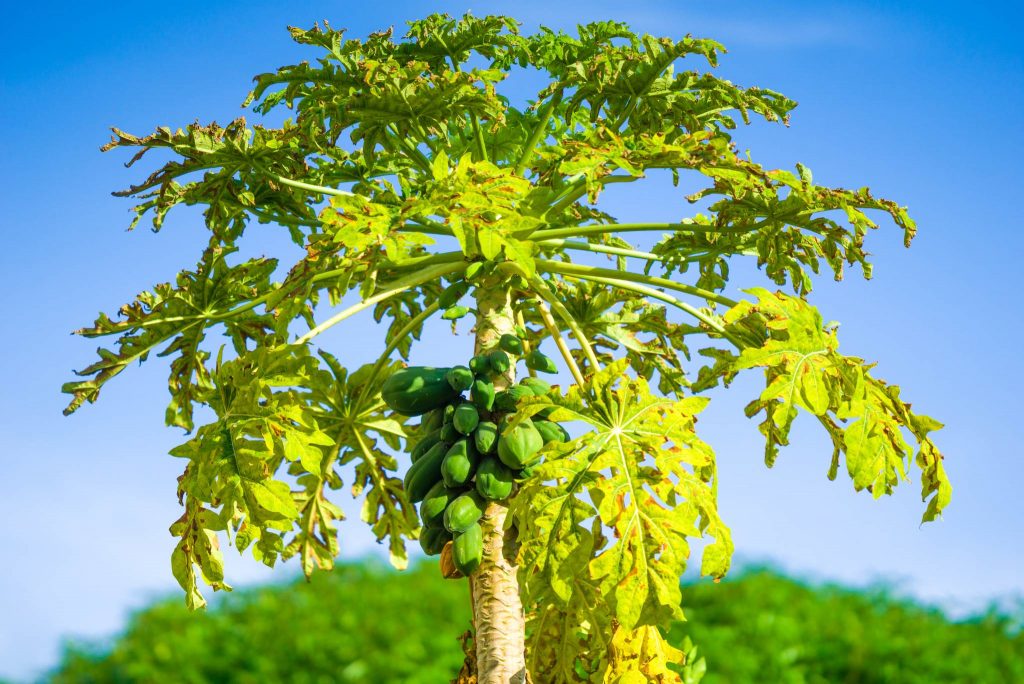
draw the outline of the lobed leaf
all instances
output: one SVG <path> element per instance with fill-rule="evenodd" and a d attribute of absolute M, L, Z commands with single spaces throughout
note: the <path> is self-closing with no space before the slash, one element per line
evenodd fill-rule
<path fill-rule="evenodd" d="M 703 389 L 742 370 L 763 367 L 767 384 L 762 394 L 745 408 L 748 416 L 764 413 L 760 429 L 766 438 L 765 461 L 771 467 L 781 447 L 788 443 L 788 435 L 799 408 L 816 416 L 830 434 L 835 448 L 829 477 L 834 477 L 842 455 L 855 490 L 868 489 L 876 498 L 891 493 L 899 481 L 906 480 L 912 459 L 922 473 L 922 500 L 928 503 L 922 521 L 934 520 L 950 501 L 951 487 L 943 467 L 942 456 L 928 435 L 943 426 L 930 417 L 912 413 L 911 406 L 900 399 L 900 389 L 872 376 L 872 365 L 858 358 L 839 354 L 836 330 L 826 327 L 818 310 L 803 300 L 757 288 L 746 291 L 756 299 L 739 303 L 724 316 L 732 329 L 746 334 L 755 329 L 763 341 L 759 346 L 747 346 L 737 355 L 720 350 L 714 351 L 715 365 L 704 370 L 698 388 Z M 910 435 L 917 444 L 916 452 L 905 436 Z"/>
<path fill-rule="evenodd" d="M 718 517 L 712 485 L 715 471 L 713 453 L 694 433 L 695 417 L 707 401 L 697 398 L 675 401 L 651 395 L 644 380 L 625 377 L 626 361 L 619 361 L 596 373 L 586 387 L 573 387 L 564 398 L 553 394 L 523 401 L 510 426 L 539 410 L 552 407 L 551 420 L 584 422 L 592 431 L 564 445 L 548 446 L 543 461 L 511 505 L 520 533 L 520 581 L 527 601 L 557 601 L 561 606 L 574 600 L 573 583 L 584 571 L 618 623 L 629 630 L 639 624 L 657 624 L 679 614 L 679 581 L 689 554 L 688 537 L 715 536 L 702 571 L 718 578 L 726 572 L 732 548 L 728 530 Z"/>

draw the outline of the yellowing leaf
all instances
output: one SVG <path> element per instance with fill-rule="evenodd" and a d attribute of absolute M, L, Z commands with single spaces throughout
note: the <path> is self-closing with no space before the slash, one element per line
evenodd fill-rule
<path fill-rule="evenodd" d="M 645 381 L 625 376 L 626 361 L 619 361 L 598 372 L 585 387 L 574 386 L 564 398 L 551 395 L 524 400 L 514 421 L 544 408 L 558 407 L 553 419 L 583 421 L 593 430 L 567 444 L 547 448 L 545 459 L 512 504 L 520 530 L 520 579 L 536 595 L 572 601 L 573 576 L 585 567 L 618 622 L 626 629 L 679 616 L 679 582 L 689 554 L 688 537 L 713 536 L 719 545 L 706 569 L 718 577 L 727 570 L 732 547 L 728 530 L 719 518 L 711 485 L 715 470 L 712 452 L 694 433 L 694 415 L 705 401 L 678 402 L 650 394 Z M 614 536 L 594 535 L 587 523 L 595 516 Z"/>
<path fill-rule="evenodd" d="M 685 654 L 668 643 L 661 634 L 657 627 L 647 625 L 631 630 L 620 628 L 616 630 L 611 643 L 608 665 L 603 681 L 607 684 L 648 684 L 652 682 L 659 684 L 682 684 L 683 680 L 676 671 L 669 669 L 668 665 L 681 666 L 685 663 Z"/>

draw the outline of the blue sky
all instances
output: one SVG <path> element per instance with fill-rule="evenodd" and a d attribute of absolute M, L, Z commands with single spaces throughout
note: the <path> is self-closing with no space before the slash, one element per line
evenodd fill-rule
<path fill-rule="evenodd" d="M 915 408 L 948 424 L 938 438 L 955 485 L 954 500 L 943 521 L 920 527 L 916 482 L 880 502 L 824 477 L 830 454 L 826 439 L 810 422 L 799 422 L 792 443 L 771 472 L 763 468 L 757 427 L 742 416 L 742 405 L 757 390 L 753 379 L 714 399 L 699 428 L 717 449 L 722 467 L 721 506 L 741 558 L 773 561 L 800 575 L 863 584 L 885 577 L 907 593 L 963 611 L 998 596 L 1024 592 L 1024 522 L 1017 503 L 1024 476 L 1021 338 L 1021 160 L 1024 99 L 1020 6 L 1014 3 L 884 2 L 646 2 L 624 3 L 519 0 L 513 13 L 527 25 L 568 26 L 582 20 L 617 18 L 654 34 L 710 36 L 729 46 L 720 73 L 740 84 L 774 87 L 800 102 L 790 128 L 758 126 L 737 133 L 738 142 L 768 167 L 808 164 L 821 184 L 871 188 L 910 207 L 921 228 L 913 249 L 903 250 L 897 230 L 885 224 L 869 242 L 876 264 L 874 280 L 821 281 L 812 298 L 829 319 L 840 319 L 843 351 L 879 362 L 878 375 L 903 386 Z M 508 3 L 401 2 L 369 3 L 188 2 L 134 4 L 129 12 L 86 3 L 8 6 L 1 32 L 4 151 L 0 160 L 5 247 L 0 254 L 0 285 L 7 294 L 0 371 L 8 387 L 0 396 L 7 455 L 0 485 L 0 543 L 4 556 L 0 594 L 0 676 L 26 676 L 54 662 L 61 637 L 106 635 L 120 627 L 128 611 L 174 589 L 168 561 L 173 542 L 166 528 L 179 514 L 173 486 L 181 464 L 165 454 L 183 436 L 162 426 L 167 368 L 160 359 L 126 372 L 108 386 L 100 402 L 64 419 L 59 385 L 92 360 L 95 344 L 67 333 L 196 261 L 203 229 L 195 214 L 184 210 L 157 235 L 143 229 L 126 234 L 129 204 L 108 194 L 140 176 L 122 167 L 123 157 L 98 153 L 111 124 L 133 132 L 236 117 L 253 75 L 312 54 L 290 42 L 285 28 L 325 18 L 358 36 L 438 9 L 452 13 L 508 11 Z M 685 202 L 656 179 L 642 192 L 609 191 L 604 206 L 623 217 L 666 221 L 684 216 Z M 324 337 L 324 344 L 358 363 L 369 360 L 378 340 L 358 323 Z M 238 585 L 292 577 L 294 566 L 268 570 L 227 550 L 228 574 Z M 448 363 L 469 353 L 468 334 L 449 340 L 439 328 L 413 360 Z M 375 552 L 374 542 L 355 519 L 341 528 L 346 555 Z M 265 226 L 254 232 L 251 250 L 272 252 L 284 243 Z M 751 286 L 762 282 L 756 272 L 741 269 Z"/>

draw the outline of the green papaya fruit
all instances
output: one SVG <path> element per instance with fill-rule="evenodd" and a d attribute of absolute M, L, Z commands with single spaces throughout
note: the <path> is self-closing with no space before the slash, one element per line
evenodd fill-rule
<path fill-rule="evenodd" d="M 493 383 L 483 378 L 478 378 L 473 383 L 470 393 L 470 399 L 480 410 L 489 411 L 493 408 L 495 397 L 495 391 Z"/>
<path fill-rule="evenodd" d="M 484 262 L 471 262 L 468 266 L 465 272 L 466 279 L 471 281 L 476 279 L 482 272 L 484 268 Z"/>
<path fill-rule="evenodd" d="M 553 374 L 558 372 L 557 366 L 553 360 L 542 353 L 538 350 L 535 350 L 526 355 L 525 360 L 527 367 L 535 371 Z"/>
<path fill-rule="evenodd" d="M 473 403 L 467 402 L 457 406 L 453 417 L 453 425 L 456 430 L 463 435 L 470 435 L 474 431 L 478 424 L 480 419 L 478 410 Z"/>
<path fill-rule="evenodd" d="M 473 435 L 476 448 L 479 454 L 487 454 L 492 453 L 496 445 L 498 437 L 498 429 L 495 423 L 488 421 L 481 421 Z"/>
<path fill-rule="evenodd" d="M 474 375 L 470 368 L 463 366 L 455 366 L 448 371 L 446 375 L 446 379 L 451 386 L 455 391 L 460 393 L 467 390 L 471 387 L 474 380 Z"/>
<path fill-rule="evenodd" d="M 534 427 L 542 436 L 544 444 L 554 441 L 563 443 L 571 439 L 569 434 L 559 423 L 546 420 L 533 420 Z"/>
<path fill-rule="evenodd" d="M 460 495 L 452 501 L 444 511 L 443 519 L 445 528 L 454 533 L 462 533 L 472 525 L 476 524 L 482 516 L 486 503 L 475 491 Z"/>
<path fill-rule="evenodd" d="M 505 413 L 510 413 L 515 411 L 518 403 L 521 399 L 534 396 L 530 388 L 516 385 L 496 394 L 494 402 L 494 411 Z"/>
<path fill-rule="evenodd" d="M 523 344 L 521 339 L 515 335 L 506 333 L 501 336 L 499 340 L 499 345 L 501 349 L 514 356 L 521 356 L 523 353 Z"/>
<path fill-rule="evenodd" d="M 489 359 L 487 355 L 478 355 L 471 358 L 469 364 L 470 369 L 477 375 L 480 376 L 485 375 L 491 372 L 491 368 L 489 363 Z"/>
<path fill-rule="evenodd" d="M 425 527 L 421 529 L 419 541 L 424 552 L 429 556 L 439 555 L 448 541 L 452 539 L 451 533 L 441 525 Z"/>
<path fill-rule="evenodd" d="M 483 546 L 483 539 L 482 530 L 479 523 L 475 523 L 461 533 L 453 535 L 454 539 L 452 547 L 452 559 L 457 569 L 464 575 L 468 576 L 478 568 L 482 560 Z"/>
<path fill-rule="evenodd" d="M 413 463 L 417 461 L 431 448 L 436 444 L 441 441 L 441 430 L 437 429 L 423 437 L 414 447 L 410 453 L 410 456 Z"/>
<path fill-rule="evenodd" d="M 441 465 L 440 472 L 443 483 L 450 488 L 456 488 L 467 484 L 473 476 L 480 459 L 479 453 L 470 439 L 461 439 L 448 448 Z"/>
<path fill-rule="evenodd" d="M 526 419 L 511 429 L 503 429 L 498 439 L 497 450 L 498 457 L 504 464 L 513 469 L 520 469 L 533 460 L 534 457 L 544 444 L 544 440 L 530 419 Z"/>
<path fill-rule="evenodd" d="M 471 310 L 465 306 L 453 306 L 446 309 L 442 314 L 442 319 L 447 320 L 457 320 L 466 316 Z"/>
<path fill-rule="evenodd" d="M 409 499 L 413 503 L 417 503 L 422 500 L 434 485 L 441 480 L 441 465 L 447 453 L 447 449 L 443 442 L 438 442 L 427 451 L 422 457 L 412 464 L 406 474 L 404 481 L 405 489 Z"/>
<path fill-rule="evenodd" d="M 443 524 L 443 514 L 449 503 L 460 495 L 462 491 L 448 488 L 442 480 L 436 483 L 428 492 L 420 504 L 419 512 L 421 520 L 424 526 L 438 526 Z"/>
<path fill-rule="evenodd" d="M 459 395 L 446 380 L 447 368 L 419 367 L 409 367 L 392 374 L 382 386 L 382 399 L 392 410 L 404 415 L 421 415 L 452 401 Z"/>
<path fill-rule="evenodd" d="M 511 360 L 507 353 L 499 349 L 491 351 L 488 355 L 488 361 L 490 368 L 494 373 L 501 374 L 505 373 L 511 368 Z"/>
<path fill-rule="evenodd" d="M 475 480 L 476 491 L 487 500 L 500 501 L 506 499 L 512 492 L 515 476 L 512 470 L 493 456 L 487 456 L 482 459 L 477 469 Z"/>
<path fill-rule="evenodd" d="M 438 304 L 441 309 L 447 309 L 455 305 L 467 292 L 469 288 L 469 284 L 464 282 L 456 282 L 445 289 L 438 298 Z"/>
<path fill-rule="evenodd" d="M 444 409 L 439 408 L 430 411 L 424 414 L 421 419 L 419 427 L 419 432 L 425 435 L 441 428 L 444 421 Z"/>
<path fill-rule="evenodd" d="M 441 427 L 440 437 L 441 441 L 447 444 L 451 444 L 461 438 L 460 434 L 456 429 L 452 421 L 448 421 Z"/>
<path fill-rule="evenodd" d="M 540 378 L 528 377 L 520 381 L 520 385 L 529 389 L 536 396 L 542 396 L 548 393 L 552 386 L 546 381 Z"/>

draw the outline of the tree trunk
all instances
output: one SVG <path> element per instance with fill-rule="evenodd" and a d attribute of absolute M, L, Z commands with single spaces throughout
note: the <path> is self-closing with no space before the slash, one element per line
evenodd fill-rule
<path fill-rule="evenodd" d="M 503 503 L 490 502 L 480 522 L 483 532 L 483 556 L 480 568 L 470 576 L 477 663 L 478 684 L 524 684 L 527 680 L 525 657 L 525 622 L 516 575 L 514 530 L 504 530 L 509 507 Z M 514 332 L 514 320 L 509 290 L 483 283 L 476 291 L 478 309 L 475 346 L 475 354 L 493 349 L 502 334 Z M 505 377 L 494 377 L 496 390 L 507 388 L 514 380 L 515 368 L 514 364 Z"/>

